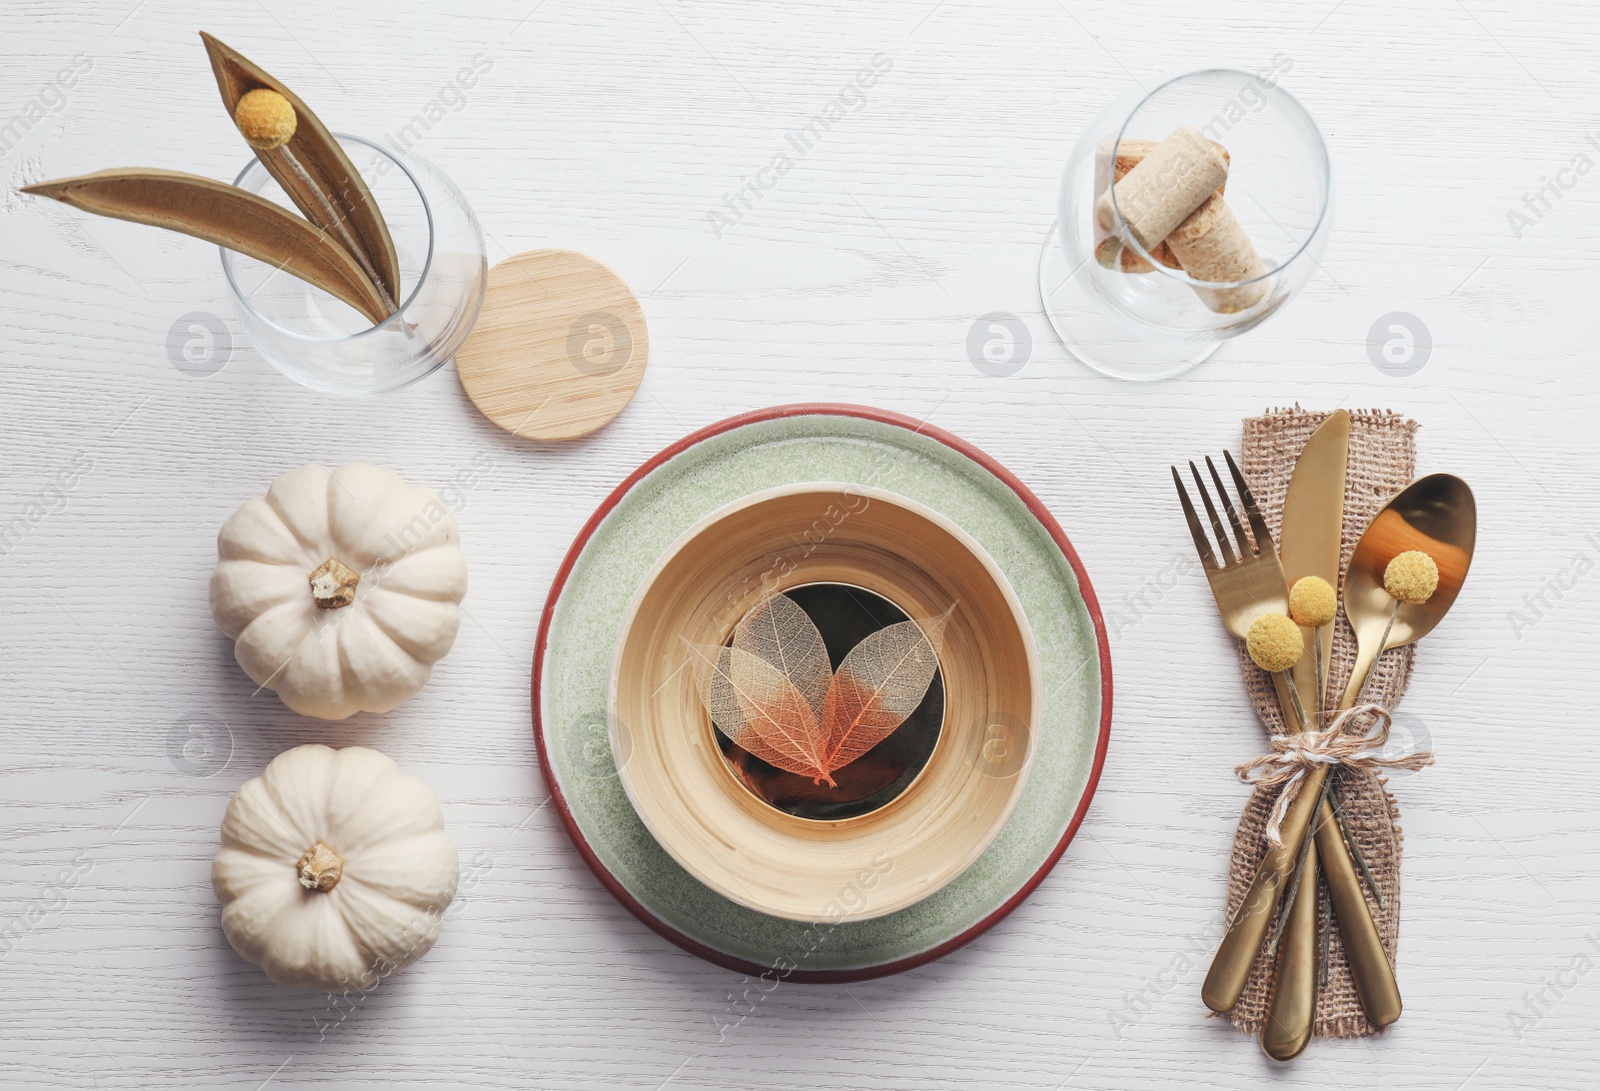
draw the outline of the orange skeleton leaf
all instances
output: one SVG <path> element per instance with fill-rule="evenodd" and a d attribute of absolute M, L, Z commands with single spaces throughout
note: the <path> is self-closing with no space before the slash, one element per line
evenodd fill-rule
<path fill-rule="evenodd" d="M 953 606 L 938 617 L 889 625 L 860 641 L 833 673 L 821 635 L 807 613 L 781 593 L 759 604 L 736 626 L 731 647 L 689 645 L 690 663 L 697 690 L 717 727 L 734 743 L 777 768 L 812 778 L 814 783 L 835 787 L 831 773 L 859 758 L 897 729 L 922 701 L 938 667 L 938 653 Z"/>

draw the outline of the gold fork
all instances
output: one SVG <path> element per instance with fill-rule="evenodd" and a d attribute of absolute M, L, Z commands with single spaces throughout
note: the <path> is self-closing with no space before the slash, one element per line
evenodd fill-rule
<path fill-rule="evenodd" d="M 1268 612 L 1287 613 L 1288 592 L 1284 573 L 1268 527 L 1231 453 L 1223 455 L 1250 526 L 1253 546 L 1211 458 L 1204 459 L 1238 547 L 1237 555 L 1196 465 L 1188 464 L 1222 555 L 1220 564 L 1176 466 L 1171 470 L 1185 516 L 1226 629 L 1243 640 L 1253 620 Z M 1269 848 L 1237 913 L 1230 919 L 1202 989 L 1203 1000 L 1213 1011 L 1224 1012 L 1233 1008 L 1243 990 L 1281 896 L 1298 860 L 1287 847 Z M 1281 825 L 1285 846 L 1301 846 L 1318 797 L 1317 793 L 1300 792 Z M 1286 678 L 1280 673 L 1272 675 L 1287 730 L 1293 734 L 1303 730 Z M 1285 950 L 1279 975 L 1314 973 L 1314 944 L 1310 952 Z M 1316 872 L 1310 849 L 1304 874 L 1313 878 L 1305 891 L 1308 903 L 1314 905 Z"/>

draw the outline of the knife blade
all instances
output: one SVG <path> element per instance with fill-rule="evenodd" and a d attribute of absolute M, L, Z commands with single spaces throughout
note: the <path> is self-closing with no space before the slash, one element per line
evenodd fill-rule
<path fill-rule="evenodd" d="M 1295 466 L 1285 498 L 1279 544 L 1280 559 L 1290 588 L 1302 577 L 1317 576 L 1339 591 L 1345 482 L 1350 430 L 1350 412 L 1340 409 L 1329 415 L 1307 442 Z M 1333 625 L 1323 627 L 1320 664 L 1314 655 L 1305 656 L 1293 669 L 1294 683 L 1309 714 L 1314 715 L 1324 699 L 1318 692 L 1318 678 L 1325 678 L 1331 658 Z M 1314 634 L 1306 629 L 1307 644 L 1312 647 Z"/>

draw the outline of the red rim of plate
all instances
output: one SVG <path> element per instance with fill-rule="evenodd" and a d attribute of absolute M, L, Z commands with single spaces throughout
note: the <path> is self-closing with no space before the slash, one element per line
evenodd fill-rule
<path fill-rule="evenodd" d="M 541 770 L 567 832 L 586 864 L 610 893 L 642 923 L 677 946 L 712 963 L 755 978 L 774 969 L 717 951 L 677 931 L 642 905 L 600 861 L 577 824 L 551 768 L 540 713 L 540 681 L 554 609 L 572 569 L 599 524 L 640 480 L 680 453 L 708 439 L 750 424 L 801 416 L 824 415 L 852 417 L 900 427 L 940 442 L 984 468 L 1015 492 L 1056 543 L 1071 566 L 1094 627 L 1101 664 L 1101 722 L 1092 769 L 1075 812 L 1062 837 L 1042 866 L 1001 906 L 962 933 L 923 952 L 883 964 L 847 970 L 792 970 L 784 979 L 814 983 L 854 982 L 890 975 L 930 963 L 971 942 L 1011 913 L 1049 874 L 1077 832 L 1096 789 L 1108 747 L 1112 705 L 1112 682 L 1108 639 L 1097 597 L 1077 554 L 1064 532 L 1042 502 L 1012 473 L 977 447 L 942 429 L 901 414 L 870 407 L 833 403 L 797 403 L 739 414 L 698 430 L 667 447 L 636 469 L 612 491 L 582 527 L 556 573 L 541 617 L 532 672 L 532 721 Z"/>

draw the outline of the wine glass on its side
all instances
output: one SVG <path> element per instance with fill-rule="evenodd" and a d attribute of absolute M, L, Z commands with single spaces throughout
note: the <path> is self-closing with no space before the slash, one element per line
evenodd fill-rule
<path fill-rule="evenodd" d="M 1328 154 L 1319 129 L 1297 99 L 1277 85 L 1278 66 L 1259 74 L 1217 68 L 1178 76 L 1150 90 L 1135 86 L 1110 103 L 1081 135 L 1067 163 L 1060 188 L 1059 215 L 1040 257 L 1039 282 L 1043 310 L 1059 337 L 1076 358 L 1100 373 L 1130 381 L 1175 377 L 1207 359 L 1226 340 L 1253 328 L 1283 307 L 1307 282 L 1323 249 L 1331 217 L 1331 178 Z M 1252 242 L 1264 272 L 1241 280 L 1201 280 L 1187 273 L 1158 239 L 1147 249 L 1131 229 L 1112 188 L 1114 163 L 1132 160 L 1182 126 L 1221 146 L 1227 163 L 1225 202 Z M 1112 190 L 1097 220 L 1095 206 Z"/>

